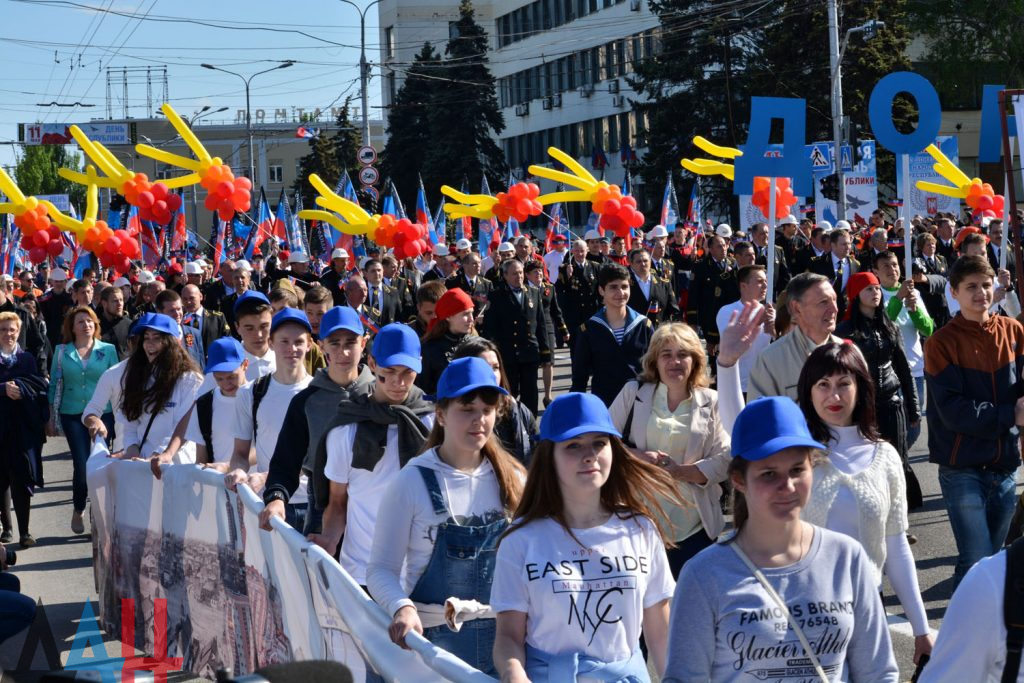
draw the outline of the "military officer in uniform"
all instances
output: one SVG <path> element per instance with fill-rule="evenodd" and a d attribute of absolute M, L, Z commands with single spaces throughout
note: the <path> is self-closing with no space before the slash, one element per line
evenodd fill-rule
<path fill-rule="evenodd" d="M 582 240 L 575 240 L 572 245 L 571 253 L 559 269 L 558 279 L 556 283 L 556 293 L 559 299 L 564 319 L 570 334 L 576 330 L 599 309 L 596 290 L 597 268 L 593 262 L 587 259 L 587 244 Z M 575 344 L 569 342 L 570 354 L 574 351 Z"/>
<path fill-rule="evenodd" d="M 681 315 L 669 282 L 653 270 L 651 257 L 645 249 L 635 248 L 629 252 L 630 276 L 630 293 L 628 303 L 629 308 L 649 318 L 654 326 L 665 320 L 678 320 Z"/>
<path fill-rule="evenodd" d="M 447 289 L 461 289 L 471 296 L 474 304 L 474 317 L 479 318 L 482 314 L 487 302 L 487 296 L 494 286 L 492 282 L 481 275 L 481 259 L 479 254 L 470 252 L 461 259 L 461 271 L 444 281 Z"/>
<path fill-rule="evenodd" d="M 540 364 L 550 361 L 552 351 L 548 344 L 541 293 L 539 289 L 526 286 L 523 264 L 514 258 L 502 263 L 503 282 L 490 292 L 483 323 L 483 335 L 497 344 L 500 351 L 512 395 L 534 414 L 538 412 L 538 380 Z"/>
<path fill-rule="evenodd" d="M 707 346 L 708 358 L 713 358 L 717 353 L 719 334 L 716 321 L 716 313 L 723 305 L 739 300 L 739 289 L 735 262 L 727 256 L 725 239 L 717 234 L 708 240 L 709 254 L 697 262 L 694 269 L 694 277 L 690 286 L 689 307 L 687 313 L 687 321 L 692 326 L 698 326 L 703 333 Z"/>
<path fill-rule="evenodd" d="M 674 270 L 670 255 L 668 251 L 668 232 L 664 225 L 657 225 L 647 233 L 646 238 L 650 245 L 651 269 L 654 275 L 663 280 L 674 290 L 674 285 L 672 281 Z"/>

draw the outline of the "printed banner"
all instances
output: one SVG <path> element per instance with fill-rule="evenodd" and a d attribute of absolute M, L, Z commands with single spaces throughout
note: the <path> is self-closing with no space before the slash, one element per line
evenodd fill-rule
<path fill-rule="evenodd" d="M 960 199 L 923 191 L 916 187 L 917 181 L 928 181 L 940 184 L 949 184 L 933 169 L 935 161 L 925 150 L 910 156 L 910 198 L 904 198 L 904 215 L 912 217 L 916 215 L 932 216 L 939 212 L 948 212 L 960 216 Z M 958 154 L 958 138 L 954 136 L 938 136 L 935 143 L 954 165 L 959 165 Z M 896 162 L 896 181 L 897 193 L 903 187 L 902 172 L 902 163 Z"/>
<path fill-rule="evenodd" d="M 349 666 L 356 681 L 364 681 L 371 666 L 387 681 L 490 681 L 494 680 L 418 636 L 410 639 L 414 651 L 401 650 L 387 636 L 388 616 L 359 587 L 331 556 L 276 518 L 273 532 L 260 530 L 258 516 L 264 504 L 248 487 L 240 486 L 237 494 L 225 489 L 222 475 L 187 464 L 165 468 L 162 480 L 154 479 L 148 463 L 111 460 L 98 442 L 88 463 L 89 494 L 92 501 L 94 566 L 102 622 L 111 634 L 121 634 L 121 598 L 135 599 L 135 647 L 147 653 L 155 652 L 155 599 L 167 599 L 167 657 L 182 657 L 182 668 L 213 680 L 217 669 L 232 669 L 237 676 L 273 663 L 327 658 Z"/>
<path fill-rule="evenodd" d="M 847 220 L 867 223 L 871 213 L 878 207 L 876 154 L 876 142 L 872 140 L 858 141 L 855 164 L 844 163 L 852 153 L 847 146 L 843 146 L 843 177 L 846 188 L 846 208 Z M 806 147 L 811 158 L 814 175 L 815 197 L 815 214 L 818 221 L 827 221 L 834 225 L 839 219 L 836 201 L 822 196 L 822 179 L 834 172 L 834 144 L 829 142 L 820 142 Z"/>

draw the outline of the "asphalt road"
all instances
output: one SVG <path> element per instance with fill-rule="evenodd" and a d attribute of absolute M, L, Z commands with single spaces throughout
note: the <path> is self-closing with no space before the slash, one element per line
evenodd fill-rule
<path fill-rule="evenodd" d="M 42 602 L 62 663 L 66 662 L 86 601 L 97 602 L 92 567 L 92 546 L 88 535 L 75 536 L 70 529 L 72 463 L 63 438 L 48 442 L 44 457 L 47 485 L 36 497 L 33 504 L 31 529 L 38 542 L 36 547 L 26 550 L 18 549 L 18 564 L 14 571 L 21 578 L 23 592 Z M 910 515 L 911 530 L 919 539 L 912 549 L 916 559 L 922 592 L 933 628 L 938 629 L 951 593 L 955 547 L 938 486 L 936 466 L 928 464 L 926 452 L 927 426 L 912 452 L 912 462 L 924 492 L 925 506 Z M 885 604 L 890 617 L 890 626 L 903 680 L 909 680 L 912 671 L 913 638 L 891 589 L 886 586 Z M 0 646 L 0 669 L 12 669 L 19 659 L 25 642 L 23 634 Z M 568 353 L 559 351 L 555 382 L 556 394 L 566 391 L 569 385 Z M 114 638 L 105 637 L 107 655 L 121 657 L 121 646 Z M 39 648 L 34 657 L 33 669 L 45 669 L 43 648 Z M 32 676 L 19 676 L 17 680 L 33 680 Z M 86 656 L 104 656 L 87 652 Z"/>

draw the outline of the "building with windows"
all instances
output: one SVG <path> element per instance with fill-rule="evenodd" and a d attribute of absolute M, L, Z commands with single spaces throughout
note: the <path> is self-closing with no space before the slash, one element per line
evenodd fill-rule
<path fill-rule="evenodd" d="M 622 150 L 642 153 L 644 123 L 633 111 L 629 100 L 638 98 L 626 80 L 637 62 L 658 51 L 660 24 L 645 0 L 475 0 L 476 19 L 488 33 L 491 47 L 488 57 L 507 128 L 497 136 L 515 175 L 522 177 L 530 164 L 548 162 L 547 147 L 556 146 L 582 161 L 589 169 L 607 162 L 596 174 L 604 173 L 609 182 L 621 183 L 623 178 Z M 385 112 L 400 88 L 403 74 L 427 40 L 441 53 L 458 16 L 458 3 L 430 3 L 419 0 L 382 0 L 379 11 Z M 574 225 L 581 223 L 583 207 L 573 206 L 569 218 Z"/>

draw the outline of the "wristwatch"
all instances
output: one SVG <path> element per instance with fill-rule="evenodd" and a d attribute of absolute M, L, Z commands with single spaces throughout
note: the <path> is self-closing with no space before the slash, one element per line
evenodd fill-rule
<path fill-rule="evenodd" d="M 659 457 L 656 463 L 659 467 L 666 468 L 670 466 L 673 462 L 671 458 L 667 454 Z"/>
<path fill-rule="evenodd" d="M 287 505 L 287 497 L 282 491 L 278 490 L 274 490 L 267 492 L 264 496 L 264 501 L 265 505 L 269 505 L 272 501 L 279 500 Z"/>

